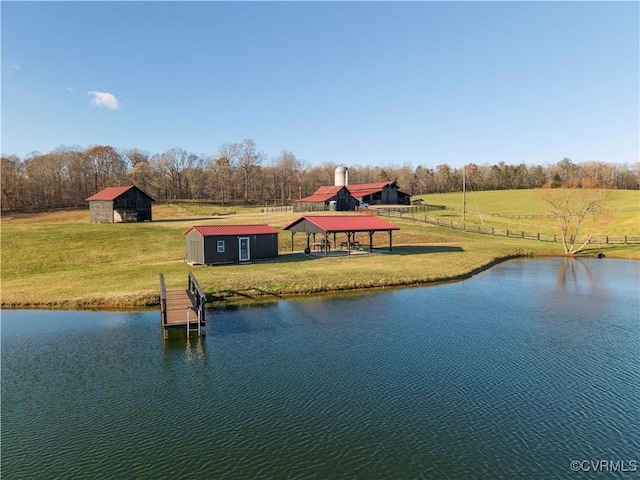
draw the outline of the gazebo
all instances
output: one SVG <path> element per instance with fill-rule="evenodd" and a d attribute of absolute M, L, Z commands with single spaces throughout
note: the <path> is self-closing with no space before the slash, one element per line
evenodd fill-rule
<path fill-rule="evenodd" d="M 347 234 L 347 242 L 341 242 L 346 248 L 350 255 L 352 247 L 356 246 L 355 235 L 359 232 L 366 232 L 369 236 L 369 251 L 373 251 L 373 235 L 380 231 L 389 233 L 389 250 L 392 251 L 392 232 L 400 228 L 378 217 L 369 215 L 364 216 L 356 215 L 333 215 L 329 216 L 309 215 L 298 218 L 298 219 L 282 228 L 291 232 L 291 249 L 294 250 L 294 234 L 303 231 L 307 236 L 307 253 L 312 247 L 311 239 L 312 235 L 316 245 L 315 238 L 318 233 L 323 236 L 320 245 L 326 257 L 330 246 L 329 235 L 333 233 L 333 247 L 336 248 L 336 234 L 341 233 Z"/>

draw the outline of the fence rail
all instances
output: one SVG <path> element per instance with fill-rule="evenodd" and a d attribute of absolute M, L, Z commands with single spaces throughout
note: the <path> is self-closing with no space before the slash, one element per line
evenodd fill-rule
<path fill-rule="evenodd" d="M 262 207 L 262 213 L 272 213 L 285 212 L 289 212 L 293 211 L 293 206 L 289 205 L 290 206 L 268 206 Z"/>
<path fill-rule="evenodd" d="M 385 208 L 383 209 L 378 209 L 378 214 L 382 216 L 393 217 L 450 228 L 451 229 L 474 233 L 504 237 L 525 239 L 548 242 L 562 242 L 557 234 L 537 233 L 505 229 L 501 229 L 476 225 L 469 225 L 438 217 L 429 217 L 425 215 L 415 215 L 415 212 L 392 208 Z M 626 244 L 640 244 L 640 235 L 621 235 L 617 236 L 609 235 L 594 235 L 590 236 L 577 236 L 576 243 L 619 245 Z"/>

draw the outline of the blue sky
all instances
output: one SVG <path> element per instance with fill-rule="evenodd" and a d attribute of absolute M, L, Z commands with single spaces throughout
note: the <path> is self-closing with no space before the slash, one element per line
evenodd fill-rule
<path fill-rule="evenodd" d="M 200 155 L 213 155 L 223 143 L 253 139 L 259 149 L 272 159 L 285 149 L 314 166 L 328 160 L 349 165 L 417 165 L 506 163 L 549 164 L 567 157 L 575 162 L 600 161 L 631 164 L 639 160 L 640 9 L 638 2 L 27 2 L 2 2 L 2 153 L 24 157 L 33 151 L 48 152 L 61 145 L 86 147 L 101 144 L 160 153 L 176 146 Z"/>

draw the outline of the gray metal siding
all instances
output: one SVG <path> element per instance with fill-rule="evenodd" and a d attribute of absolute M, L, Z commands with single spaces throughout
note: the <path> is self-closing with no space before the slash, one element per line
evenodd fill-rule
<path fill-rule="evenodd" d="M 185 235 L 185 248 L 186 252 L 185 257 L 187 262 L 190 262 L 196 264 L 205 264 L 204 245 L 204 240 L 202 236 L 196 232 L 192 230 Z"/>
<path fill-rule="evenodd" d="M 113 214 L 113 201 L 100 201 L 96 200 L 90 202 L 90 221 L 98 223 L 114 223 Z"/>
<path fill-rule="evenodd" d="M 256 260 L 274 258 L 278 257 L 278 234 L 264 234 L 262 235 L 253 235 L 249 236 L 251 245 L 251 257 Z"/>
<path fill-rule="evenodd" d="M 236 236 L 204 236 L 205 260 L 205 264 L 215 264 L 238 263 L 238 241 Z M 220 239 L 225 242 L 225 251 L 220 253 L 217 252 L 217 243 Z"/>
<path fill-rule="evenodd" d="M 316 233 L 324 233 L 324 230 L 318 226 L 310 222 L 306 219 L 304 219 L 287 229 L 290 231 L 297 233 L 301 232 Z"/>

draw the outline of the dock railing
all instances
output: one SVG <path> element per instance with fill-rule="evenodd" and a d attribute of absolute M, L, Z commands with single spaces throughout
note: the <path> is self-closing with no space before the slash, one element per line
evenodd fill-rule
<path fill-rule="evenodd" d="M 167 295 L 166 286 L 163 274 L 161 273 L 159 274 L 160 290 L 160 299 L 161 315 L 162 323 L 165 324 L 167 319 L 166 317 L 167 313 Z"/>
<path fill-rule="evenodd" d="M 204 318 L 205 310 L 206 299 L 206 295 L 192 272 L 189 272 L 188 279 L 188 289 L 190 293 L 194 296 L 196 303 L 196 310 L 198 311 L 199 319 L 200 320 Z"/>

